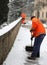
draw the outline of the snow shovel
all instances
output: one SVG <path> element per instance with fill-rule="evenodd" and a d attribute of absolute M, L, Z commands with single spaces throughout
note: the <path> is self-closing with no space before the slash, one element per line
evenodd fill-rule
<path fill-rule="evenodd" d="M 31 52 L 33 50 L 32 41 L 34 40 L 31 40 L 31 46 L 26 46 L 25 49 L 26 51 Z"/>

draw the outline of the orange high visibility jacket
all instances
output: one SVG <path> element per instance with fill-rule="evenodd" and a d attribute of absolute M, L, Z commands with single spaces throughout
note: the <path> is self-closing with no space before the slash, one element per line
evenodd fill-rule
<path fill-rule="evenodd" d="M 34 29 L 34 31 L 32 31 L 34 37 L 39 36 L 41 34 L 46 34 L 46 32 L 45 28 L 40 20 L 36 18 L 33 18 L 32 21 L 32 25 L 31 29 Z"/>
<path fill-rule="evenodd" d="M 25 23 L 25 19 L 22 19 L 21 22 L 23 25 Z"/>
<path fill-rule="evenodd" d="M 26 14 L 24 13 L 21 14 L 22 20 L 21 21 L 23 25 L 25 22 Z"/>

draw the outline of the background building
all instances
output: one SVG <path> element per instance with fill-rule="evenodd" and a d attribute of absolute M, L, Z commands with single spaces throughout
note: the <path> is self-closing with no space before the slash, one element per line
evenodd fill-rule
<path fill-rule="evenodd" d="M 47 21 L 47 0 L 35 0 L 34 3 L 34 10 L 33 15 L 34 15 L 42 20 L 43 20 Z"/>

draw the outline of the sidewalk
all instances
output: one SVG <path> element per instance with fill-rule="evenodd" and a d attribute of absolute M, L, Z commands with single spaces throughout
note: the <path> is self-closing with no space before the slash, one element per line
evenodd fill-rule
<path fill-rule="evenodd" d="M 15 41 L 14 40 L 14 44 L 11 50 L 3 64 L 4 65 L 47 65 L 47 35 L 45 38 L 43 42 L 42 43 L 40 53 L 40 57 L 36 63 L 28 62 L 26 61 L 28 56 L 30 56 L 31 53 L 29 53 L 25 51 L 25 47 L 26 45 L 30 45 L 31 44 L 30 35 L 29 29 L 26 28 L 21 26 L 19 32 Z"/>

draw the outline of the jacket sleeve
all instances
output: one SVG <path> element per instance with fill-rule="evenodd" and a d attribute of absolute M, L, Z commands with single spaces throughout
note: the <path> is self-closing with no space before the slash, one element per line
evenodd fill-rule
<path fill-rule="evenodd" d="M 32 22 L 32 26 L 30 30 L 30 32 L 31 32 L 35 31 L 37 27 L 37 23 L 36 22 Z"/>
<path fill-rule="evenodd" d="M 37 23 L 36 22 L 32 22 L 32 29 L 36 30 L 37 26 Z"/>
<path fill-rule="evenodd" d="M 35 32 L 38 26 L 38 25 L 39 24 L 34 21 L 32 21 L 32 26 L 30 30 L 32 36 L 34 36 L 34 32 Z"/>

